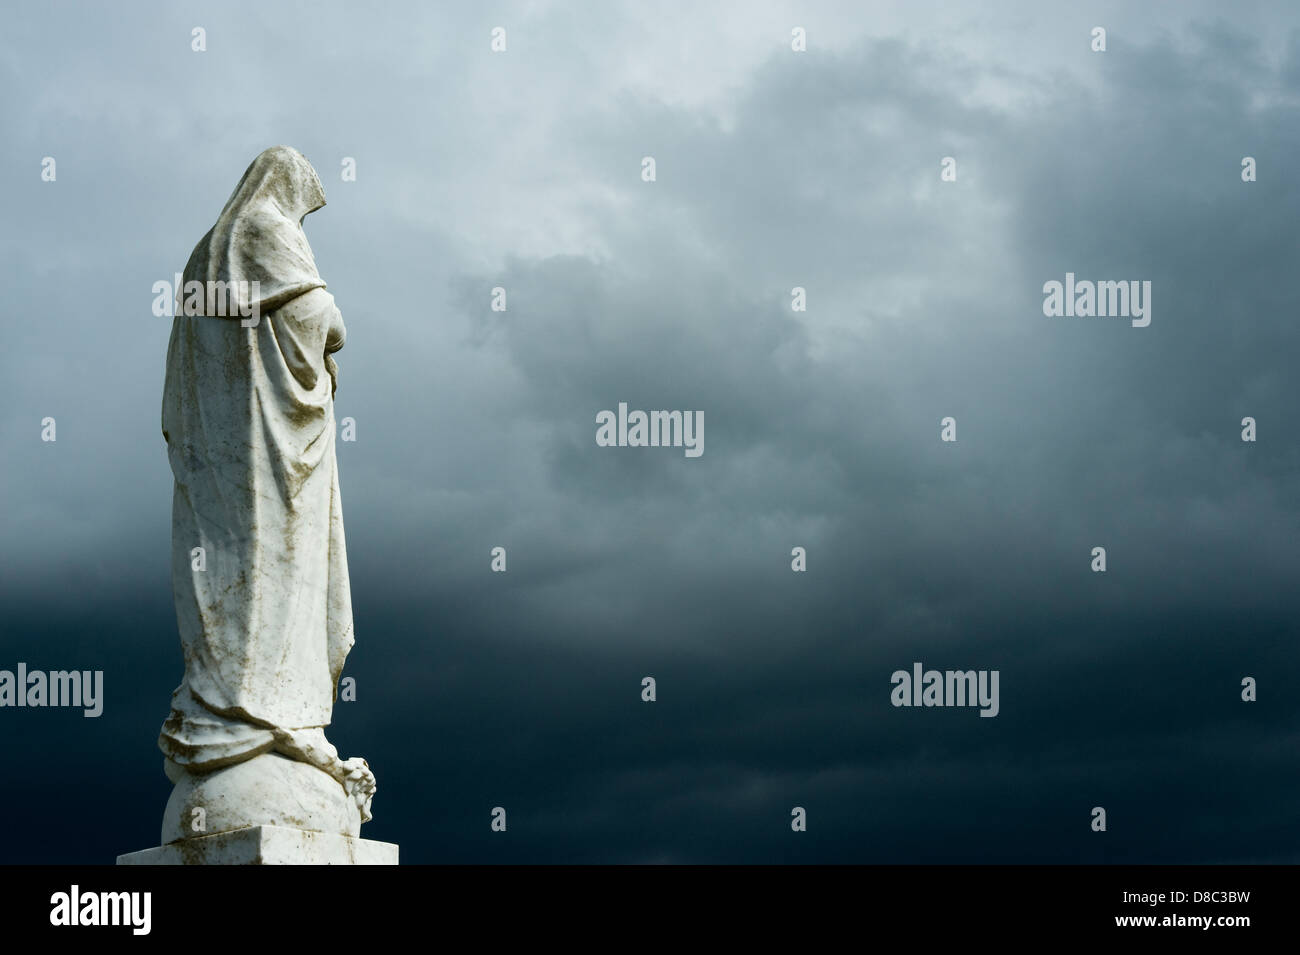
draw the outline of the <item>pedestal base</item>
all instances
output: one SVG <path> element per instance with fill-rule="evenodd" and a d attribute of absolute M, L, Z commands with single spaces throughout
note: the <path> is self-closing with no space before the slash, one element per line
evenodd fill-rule
<path fill-rule="evenodd" d="M 398 865 L 399 846 L 395 844 L 334 834 L 299 830 L 275 826 L 256 826 L 187 839 L 167 845 L 121 855 L 117 859 L 117 865 Z"/>

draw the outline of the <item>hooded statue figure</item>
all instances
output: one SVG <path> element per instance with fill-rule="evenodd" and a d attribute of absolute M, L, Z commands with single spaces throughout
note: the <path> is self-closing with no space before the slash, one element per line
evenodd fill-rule
<path fill-rule="evenodd" d="M 354 637 L 335 450 L 334 394 L 338 373 L 331 354 L 344 346 L 343 318 L 320 277 L 302 226 L 305 216 L 326 204 L 319 178 L 302 153 L 280 145 L 263 152 L 249 166 L 218 218 L 188 259 L 168 350 L 161 422 L 174 482 L 171 574 L 185 669 L 159 740 L 168 777 L 177 784 L 164 821 L 164 843 L 188 836 L 186 805 L 212 804 L 216 790 L 230 810 L 226 828 L 266 824 L 355 835 L 368 814 L 375 781 L 364 759 L 342 760 L 325 738 L 340 674 Z"/>

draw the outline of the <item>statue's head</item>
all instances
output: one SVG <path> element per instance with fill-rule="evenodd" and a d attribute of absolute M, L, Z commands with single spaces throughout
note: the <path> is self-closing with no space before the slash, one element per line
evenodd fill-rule
<path fill-rule="evenodd" d="M 266 313 L 295 296 L 326 285 L 320 277 L 302 225 L 305 216 L 325 205 L 324 191 L 313 167 L 303 154 L 289 146 L 275 146 L 261 152 L 248 167 L 214 225 L 196 245 L 185 268 L 184 282 L 224 283 L 227 305 L 234 294 L 235 308 L 217 308 L 219 301 L 197 313 L 187 306 L 184 314 L 249 315 L 253 308 Z"/>
<path fill-rule="evenodd" d="M 228 209 L 231 205 L 244 205 L 255 199 L 268 199 L 274 202 L 286 217 L 301 224 L 306 215 L 324 206 L 326 202 L 324 191 L 316 171 L 302 153 L 292 147 L 281 145 L 267 148 L 253 160 L 227 204 Z"/>

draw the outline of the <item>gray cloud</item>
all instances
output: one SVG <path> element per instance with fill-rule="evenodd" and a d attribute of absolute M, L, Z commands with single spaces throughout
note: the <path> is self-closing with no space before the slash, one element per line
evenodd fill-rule
<path fill-rule="evenodd" d="M 110 737 L 136 790 L 116 794 L 149 838 L 166 792 L 152 745 L 178 665 L 166 580 L 170 480 L 156 422 L 168 321 L 150 316 L 151 283 L 178 270 L 254 153 L 276 141 L 299 146 L 320 169 L 330 204 L 306 221 L 317 259 L 349 325 L 337 409 L 359 425 L 339 454 L 360 642 L 349 665 L 363 692 L 336 717 L 339 748 L 366 753 L 381 779 L 373 837 L 399 840 L 411 861 L 1294 861 L 1294 636 L 1297 510 L 1289 240 L 1300 198 L 1285 171 L 1296 131 L 1296 16 L 1265 5 L 1230 25 L 1180 6 L 1176 19 L 1103 6 L 1110 51 L 1087 52 L 1089 21 L 1022 6 L 1028 29 L 998 20 L 973 26 L 891 6 L 869 21 L 851 7 L 819 10 L 808 55 L 787 52 L 792 13 L 776 5 L 741 24 L 682 8 L 652 25 L 630 8 L 519 8 L 509 16 L 511 52 L 494 60 L 477 13 L 328 9 L 315 21 L 250 8 L 13 14 L 4 49 L 4 284 L 9 347 L 0 352 L 0 431 L 6 451 L 0 570 L 10 656 L 64 666 L 102 657 L 115 704 L 93 728 L 22 717 L 50 810 L 83 769 L 48 755 L 54 743 L 87 753 Z M 1002 669 L 1002 715 L 892 708 L 887 677 L 911 664 Z M 704 410 L 706 454 L 595 447 L 595 413 L 618 405 Z M 1043 317 L 1041 283 L 1065 275 L 1154 281 L 1153 323 Z M 511 846 L 489 842 L 486 810 L 511 806 Z M 1085 828 L 1089 807 L 1113 807 L 1104 849 Z M 790 806 L 810 808 L 809 838 L 790 846 Z M 190 20 L 208 26 L 209 53 L 188 51 Z M 508 575 L 485 572 L 495 545 L 509 547 Z M 661 682 L 654 707 L 636 698 L 645 673 Z M 1260 703 L 1237 701 L 1246 674 L 1260 678 Z M 789 572 L 793 545 L 809 548 L 809 574 Z M 1087 571 L 1095 544 L 1108 547 L 1109 573 Z M 1241 156 L 1259 159 L 1260 182 L 1240 182 Z M 1238 440 L 1244 414 L 1260 421 L 1258 444 Z M 41 156 L 58 158 L 58 183 L 39 182 Z M 60 422 L 55 446 L 37 440 L 45 414 Z M 940 157 L 957 158 L 958 183 L 939 182 Z M 958 418 L 957 444 L 937 440 L 944 415 Z M 358 182 L 339 182 L 341 157 L 357 158 Z M 809 289 L 806 315 L 789 310 L 794 285 Z M 641 156 L 657 158 L 658 182 L 640 181 Z M 489 311 L 492 287 L 508 289 L 508 312 Z"/>

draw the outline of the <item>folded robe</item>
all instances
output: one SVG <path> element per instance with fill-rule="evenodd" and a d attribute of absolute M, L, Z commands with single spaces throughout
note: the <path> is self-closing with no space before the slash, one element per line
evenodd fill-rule
<path fill-rule="evenodd" d="M 315 172 L 298 152 L 278 146 L 255 159 L 214 227 L 193 252 L 185 280 L 259 283 L 261 296 L 239 300 L 239 308 L 257 311 L 255 326 L 231 308 L 227 314 L 176 315 L 168 351 L 162 422 L 174 478 L 172 580 L 186 672 L 160 736 L 160 746 L 172 762 L 201 773 L 272 749 L 274 730 L 311 730 L 329 725 L 337 682 L 354 636 L 335 452 L 334 370 L 327 354 L 341 348 L 346 337 L 341 315 L 320 279 L 301 227 L 302 217 L 325 203 Z M 195 570 L 192 550 L 202 546 L 206 566 Z"/>

